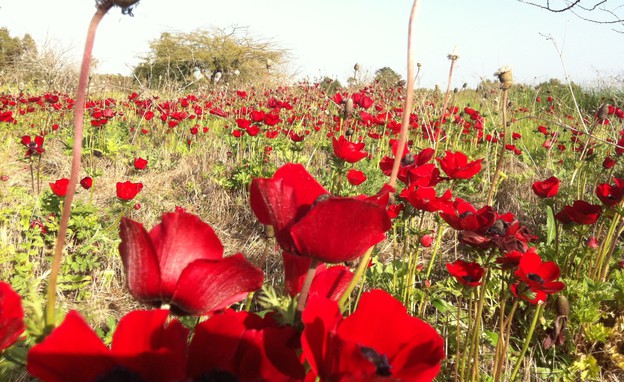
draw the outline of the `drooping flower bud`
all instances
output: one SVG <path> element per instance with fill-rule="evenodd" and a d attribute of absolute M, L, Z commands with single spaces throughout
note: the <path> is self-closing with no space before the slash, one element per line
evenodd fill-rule
<path fill-rule="evenodd" d="M 568 316 L 570 312 L 569 302 L 567 298 L 563 295 L 559 295 L 556 301 L 556 310 L 558 315 L 563 316 Z"/>
<path fill-rule="evenodd" d="M 602 104 L 598 110 L 596 115 L 599 120 L 604 120 L 608 118 L 609 112 L 609 104 L 605 104 Z"/>

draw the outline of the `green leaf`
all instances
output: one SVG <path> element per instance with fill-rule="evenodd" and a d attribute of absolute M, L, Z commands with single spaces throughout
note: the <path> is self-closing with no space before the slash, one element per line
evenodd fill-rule
<path fill-rule="evenodd" d="M 552 207 L 553 206 L 547 206 L 547 241 L 546 239 L 547 245 L 550 245 L 554 239 L 556 234 L 556 224 L 554 214 Z"/>

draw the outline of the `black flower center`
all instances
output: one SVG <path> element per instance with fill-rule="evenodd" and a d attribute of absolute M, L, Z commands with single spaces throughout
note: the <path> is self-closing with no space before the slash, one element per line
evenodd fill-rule
<path fill-rule="evenodd" d="M 380 354 L 375 350 L 371 348 L 365 347 L 360 347 L 360 350 L 363 356 L 372 363 L 376 368 L 376 374 L 380 376 L 387 377 L 392 375 L 391 369 L 392 367 L 390 364 L 386 355 Z"/>
<path fill-rule="evenodd" d="M 139 374 L 122 366 L 118 365 L 113 368 L 104 374 L 97 377 L 94 382 L 142 382 L 143 380 Z"/>
<path fill-rule="evenodd" d="M 401 160 L 401 164 L 404 166 L 409 166 L 415 163 L 415 159 L 413 155 L 414 154 L 409 153 L 405 155 L 405 157 Z"/>
<path fill-rule="evenodd" d="M 543 284 L 544 282 L 543 278 L 537 274 L 529 273 L 527 276 L 528 279 L 532 281 L 537 282 L 540 284 Z"/>
<path fill-rule="evenodd" d="M 226 371 L 219 370 L 215 370 L 208 373 L 203 374 L 197 378 L 193 379 L 193 382 L 238 382 L 238 378 L 232 374 Z"/>
<path fill-rule="evenodd" d="M 468 282 L 474 282 L 478 281 L 478 278 L 477 278 L 472 275 L 465 275 L 461 277 L 463 278 L 462 279 Z"/>

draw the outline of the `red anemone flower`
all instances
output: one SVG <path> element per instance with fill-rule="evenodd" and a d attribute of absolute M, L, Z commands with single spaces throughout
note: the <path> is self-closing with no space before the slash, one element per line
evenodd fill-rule
<path fill-rule="evenodd" d="M 146 159 L 139 157 L 140 158 L 135 158 L 133 163 L 135 169 L 142 170 L 146 169 L 148 162 Z"/>
<path fill-rule="evenodd" d="M 448 213 L 453 213 L 454 211 L 452 204 L 450 200 L 452 196 L 450 190 L 447 190 L 441 197 L 437 197 L 436 190 L 432 187 L 419 187 L 416 183 L 412 183 L 402 191 L 400 196 L 409 202 L 415 209 L 431 212 L 442 211 Z"/>
<path fill-rule="evenodd" d="M 362 184 L 367 178 L 365 174 L 361 171 L 353 169 L 350 169 L 347 174 L 347 179 L 349 183 L 355 186 Z"/>
<path fill-rule="evenodd" d="M 482 284 L 480 281 L 484 273 L 484 269 L 478 263 L 472 262 L 468 263 L 460 259 L 459 259 L 452 263 L 447 263 L 446 267 L 450 274 L 455 277 L 458 282 L 465 286 L 470 287 L 474 287 Z"/>
<path fill-rule="evenodd" d="M 610 207 L 614 206 L 620 203 L 624 197 L 624 180 L 618 178 L 614 178 L 615 185 L 603 184 L 598 185 L 596 189 L 596 195 L 605 206 Z"/>
<path fill-rule="evenodd" d="M 251 265 L 241 254 L 223 258 L 223 246 L 211 227 L 197 216 L 178 210 L 176 212 L 163 214 L 161 223 L 157 225 L 148 233 L 141 224 L 126 218 L 122 218 L 120 229 L 121 242 L 119 248 L 126 273 L 127 285 L 133 297 L 139 301 L 159 305 L 163 303 L 171 304 L 176 313 L 193 315 L 207 313 L 223 308 L 246 297 L 249 292 L 259 289 L 263 281 L 263 272 Z"/>
<path fill-rule="evenodd" d="M 185 374 L 186 350 L 189 331 L 177 320 L 167 322 L 168 310 L 132 311 L 120 320 L 113 337 L 110 350 L 76 311 L 70 311 L 61 324 L 42 342 L 36 345 L 28 352 L 27 369 L 30 374 L 45 382 L 63 382 L 67 381 L 80 382 L 105 381 L 168 381 L 183 380 Z"/>
<path fill-rule="evenodd" d="M 345 161 L 349 163 L 355 163 L 366 157 L 367 157 L 368 153 L 363 150 L 365 143 L 357 143 L 347 140 L 344 136 L 340 136 L 338 140 L 333 136 L 332 141 L 334 153 L 336 157 Z"/>
<path fill-rule="evenodd" d="M 222 313 L 214 315 L 196 326 L 193 338 L 189 347 L 188 376 L 192 381 L 239 381 L 244 382 L 263 381 L 282 382 L 303 380 L 305 372 L 297 354 L 296 338 L 298 334 L 295 328 L 288 326 L 279 326 L 270 314 L 262 318 L 246 311 L 236 312 L 228 309 Z"/>
<path fill-rule="evenodd" d="M 538 197 L 543 198 L 549 198 L 554 196 L 558 193 L 559 189 L 560 182 L 558 178 L 554 176 L 540 182 L 534 182 L 532 186 L 533 191 Z"/>
<path fill-rule="evenodd" d="M 353 278 L 353 274 L 348 267 L 340 265 L 333 266 L 328 268 L 323 264 L 319 264 L 316 269 L 312 283 L 310 287 L 309 296 L 318 295 L 334 300 L 338 300 L 342 295 Z M 311 262 L 312 258 L 293 255 L 284 252 L 283 257 L 286 292 L 293 297 L 297 295 L 301 290 Z"/>
<path fill-rule="evenodd" d="M 89 176 L 87 176 L 80 180 L 80 184 L 84 189 L 88 190 L 92 187 L 93 181 L 93 179 Z"/>
<path fill-rule="evenodd" d="M 374 202 L 352 198 L 332 197 L 300 164 L 286 164 L 276 171 L 273 178 L 257 178 L 252 181 L 250 192 L 251 207 L 260 222 L 274 227 L 277 242 L 287 253 L 311 257 L 324 262 L 337 263 L 353 260 L 363 255 L 365 251 L 385 238 L 385 234 L 392 226 L 384 207 Z"/>
<path fill-rule="evenodd" d="M 452 203 L 456 213 L 448 213 L 444 212 L 440 213 L 440 217 L 448 223 L 453 228 L 457 230 L 479 231 L 480 232 L 486 230 L 494 224 L 497 218 L 497 212 L 490 206 L 484 206 L 478 210 L 470 203 L 460 198 L 456 198 L 456 200 Z"/>
<path fill-rule="evenodd" d="M 37 135 L 34 139 L 26 135 L 21 137 L 21 143 L 27 147 L 27 151 L 25 155 L 27 158 L 34 154 L 39 155 L 46 151 L 43 149 L 44 137 Z"/>
<path fill-rule="evenodd" d="M 521 259 L 525 253 L 522 252 L 517 250 L 512 250 L 505 253 L 504 255 L 497 258 L 496 261 L 500 266 L 502 270 L 508 270 L 515 269 L 518 265 Z M 531 252 L 535 253 L 536 249 L 532 246 L 526 253 Z"/>
<path fill-rule="evenodd" d="M 131 200 L 143 189 L 143 184 L 139 182 L 135 183 L 129 181 L 124 182 L 117 182 L 116 187 L 117 197 L 122 200 L 127 201 Z"/>
<path fill-rule="evenodd" d="M 25 330 L 24 321 L 24 313 L 20 296 L 13 290 L 10 284 L 0 281 L 0 353 L 5 349 L 14 344 Z"/>
<path fill-rule="evenodd" d="M 467 156 L 461 152 L 452 153 L 451 151 L 446 151 L 446 154 L 443 159 L 437 158 L 436 159 L 440 164 L 441 169 L 452 179 L 470 179 L 481 170 L 481 163 L 483 159 L 479 159 L 471 162 L 468 162 Z"/>
<path fill-rule="evenodd" d="M 65 178 L 62 178 L 57 180 L 53 183 L 49 183 L 51 189 L 54 194 L 59 197 L 63 197 L 67 194 L 69 182 L 69 179 Z"/>
<path fill-rule="evenodd" d="M 348 317 L 343 318 L 336 302 L 316 296 L 310 298 L 302 316 L 304 327 L 302 338 L 303 355 L 310 365 L 310 381 L 318 376 L 321 380 L 334 382 L 392 380 L 401 381 L 432 381 L 440 370 L 440 362 L 445 356 L 443 339 L 430 325 L 415 317 L 410 316 L 402 304 L 383 290 L 374 290 L 363 294 L 356 311 Z"/>
<path fill-rule="evenodd" d="M 555 217 L 564 224 L 570 222 L 583 225 L 590 225 L 596 222 L 602 211 L 602 207 L 599 205 L 594 205 L 582 200 L 575 200 L 572 206 L 566 205 Z"/>
<path fill-rule="evenodd" d="M 537 301 L 545 301 L 547 295 L 555 293 L 564 289 L 566 285 L 562 282 L 554 281 L 560 277 L 560 268 L 552 261 L 543 262 L 540 256 L 534 252 L 526 252 L 519 262 L 518 268 L 515 273 L 516 277 L 527 286 L 529 290 L 536 295 L 531 297 L 531 294 L 527 294 L 528 290 L 522 290 L 522 284 L 511 289 L 514 294 L 526 300 Z"/>

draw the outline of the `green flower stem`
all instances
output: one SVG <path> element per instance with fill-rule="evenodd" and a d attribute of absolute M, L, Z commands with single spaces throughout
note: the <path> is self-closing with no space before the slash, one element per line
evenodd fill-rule
<path fill-rule="evenodd" d="M 35 188 L 34 171 L 33 166 L 32 153 L 31 156 L 29 160 L 30 164 L 31 185 L 33 196 L 35 196 Z M 38 197 L 38 194 L 37 195 Z"/>
<path fill-rule="evenodd" d="M 563 274 L 568 274 L 571 270 L 570 268 L 572 267 L 574 263 L 573 258 L 575 255 L 575 251 L 570 251 L 570 253 L 568 253 L 566 257 L 564 269 Z M 585 233 L 584 230 L 579 229 L 577 233 L 578 235 L 577 241 L 574 247 L 576 249 L 580 248 L 583 237 Z"/>
<path fill-rule="evenodd" d="M 507 295 L 505 286 L 506 282 L 504 275 L 501 279 L 501 283 L 499 315 L 499 333 L 496 345 L 495 353 L 493 375 L 494 373 L 494 380 L 497 381 L 497 377 L 500 373 L 500 366 L 499 364 L 502 357 L 501 352 L 503 346 L 504 336 L 504 330 L 505 314 L 507 299 L 508 295 Z"/>
<path fill-rule="evenodd" d="M 516 310 L 519 304 L 519 300 L 517 299 L 513 303 L 511 311 L 506 320 L 503 326 L 505 327 L 505 332 L 504 341 L 502 349 L 502 356 L 500 362 L 499 378 L 504 375 L 503 371 L 505 363 L 507 359 L 511 327 Z"/>
<path fill-rule="evenodd" d="M 624 230 L 624 222 L 621 222 L 615 236 L 616 240 L 612 239 L 609 242 L 610 248 L 608 252 L 603 260 L 602 269 L 599 275 L 599 280 L 604 281 L 606 280 L 607 272 L 608 274 L 609 264 L 615 250 L 618 239 Z"/>
<path fill-rule="evenodd" d="M 600 272 L 603 266 L 603 262 L 605 261 L 605 258 L 610 257 L 607 253 L 612 253 L 614 249 L 617 242 L 617 236 L 615 234 L 617 227 L 620 223 L 622 216 L 618 213 L 615 214 L 617 215 L 613 217 L 612 221 L 606 236 L 601 244 L 599 254 L 590 272 L 590 277 L 595 280 L 600 276 Z"/>
<path fill-rule="evenodd" d="M 374 246 L 368 249 L 361 258 L 358 267 L 354 276 L 341 297 L 338 302 L 339 307 L 341 311 L 344 311 L 346 302 L 357 284 L 362 277 L 364 273 L 368 266 L 374 247 Z"/>
<path fill-rule="evenodd" d="M 542 302 L 539 302 L 532 322 L 528 332 L 522 349 L 513 371 L 510 378 L 510 381 L 513 382 L 517 376 L 519 370 L 522 363 L 522 361 L 530 343 L 536 326 L 539 318 L 542 312 L 544 305 Z"/>
<path fill-rule="evenodd" d="M 485 298 L 485 292 L 487 288 L 487 284 L 489 280 L 490 275 L 489 268 L 485 267 L 484 270 L 483 282 L 480 288 L 480 293 L 478 303 L 474 329 L 472 333 L 472 344 L 471 349 L 473 352 L 473 358 L 472 381 L 477 381 L 479 378 L 479 345 L 481 334 L 481 321 L 483 309 Z"/>
<path fill-rule="evenodd" d="M 82 62 L 76 97 L 74 119 L 74 140 L 71 173 L 63 211 L 51 266 L 49 280 L 48 279 L 46 314 L 46 331 L 49 331 L 56 326 L 56 291 L 58 276 L 60 268 L 71 208 L 79 173 L 82 148 L 84 113 L 89 73 L 93 47 L 97 28 L 100 22 L 108 11 L 113 5 L 112 1 L 104 1 L 97 6 L 97 9 L 89 25 Z"/>
<path fill-rule="evenodd" d="M 457 305 L 456 322 L 456 351 L 454 363 L 454 369 L 455 377 L 453 381 L 458 382 L 459 374 L 459 370 L 460 348 L 460 323 L 461 319 L 462 295 L 460 295 L 457 302 L 458 306 Z"/>
<path fill-rule="evenodd" d="M 460 368 L 460 380 L 463 381 L 465 380 L 464 373 L 466 368 L 465 367 L 467 356 L 470 352 L 469 343 L 470 336 L 468 334 L 473 330 L 473 306 L 475 302 L 474 297 L 475 292 L 474 288 L 470 288 L 470 294 L 468 304 L 468 321 L 466 334 L 464 337 L 464 343 L 463 347 L 464 351 L 462 355 L 461 363 Z"/>

